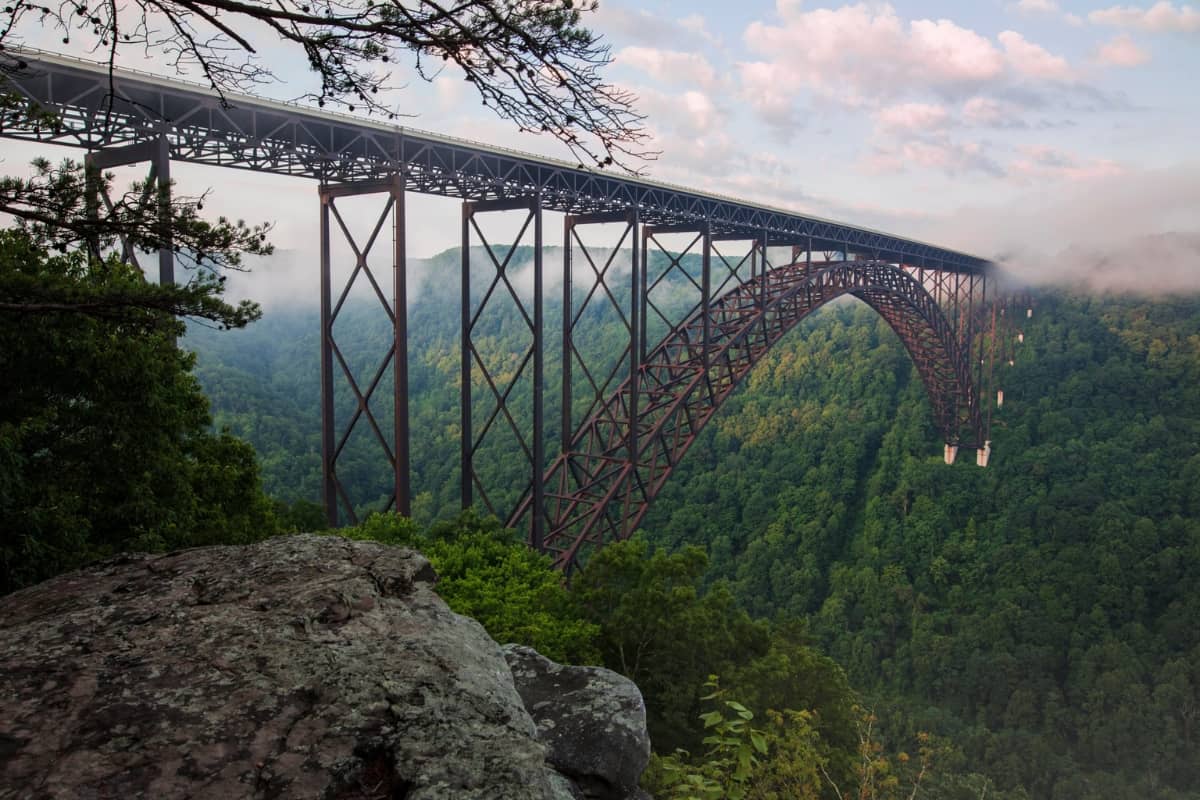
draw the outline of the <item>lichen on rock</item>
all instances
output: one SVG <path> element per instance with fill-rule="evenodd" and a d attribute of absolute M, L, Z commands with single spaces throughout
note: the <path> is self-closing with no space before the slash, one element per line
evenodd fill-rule
<path fill-rule="evenodd" d="M 476 621 L 453 614 L 433 591 L 434 574 L 425 558 L 412 551 L 333 537 L 300 535 L 276 538 L 250 546 L 199 548 L 162 556 L 126 555 L 0 598 L 0 798 L 323 798 L 539 800 L 569 796 L 545 767 L 546 750 L 519 696 L 501 651 Z"/>
<path fill-rule="evenodd" d="M 557 664 L 528 647 L 509 644 L 503 648 L 521 699 L 537 725 L 539 738 L 547 747 L 547 764 L 567 777 L 587 800 L 623 800 L 639 795 L 638 781 L 649 760 L 651 747 L 646 727 L 646 709 L 640 692 L 634 683 L 623 676 L 604 668 L 567 666 Z"/>

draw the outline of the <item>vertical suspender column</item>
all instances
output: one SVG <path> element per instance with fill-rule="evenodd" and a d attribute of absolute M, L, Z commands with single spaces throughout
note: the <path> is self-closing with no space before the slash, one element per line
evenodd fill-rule
<path fill-rule="evenodd" d="M 337 526 L 344 518 L 357 525 L 359 505 L 369 498 L 352 496 L 338 478 L 337 462 L 360 425 L 365 425 L 391 473 L 388 488 L 392 491 L 384 509 L 411 515 L 411 483 L 407 315 L 405 180 L 403 174 L 382 180 L 320 186 L 321 398 L 322 420 L 322 498 L 330 526 Z M 386 315 L 392 331 L 389 348 L 365 375 L 356 375 L 352 366 L 358 359 L 348 359 L 336 340 L 334 328 L 355 287 L 366 288 Z M 366 195 L 385 200 L 364 219 L 373 221 L 364 240 L 338 209 L 338 201 Z M 332 261 L 334 238 L 353 255 L 354 266 L 334 296 Z M 390 436 L 371 402 L 390 371 L 393 383 Z M 345 387 L 356 402 L 340 432 L 336 420 L 335 385 Z M 386 262 L 393 279 L 390 297 L 370 264 L 373 257 Z M 391 249 L 381 246 L 390 230 L 393 240 Z M 355 221 L 363 221 L 362 206 L 356 207 Z M 384 274 L 380 263 L 378 277 Z"/>
<path fill-rule="evenodd" d="M 712 391 L 711 377 L 709 373 L 710 368 L 711 318 L 711 297 L 712 293 L 711 278 L 711 268 L 712 238 L 710 226 L 706 221 L 701 228 L 702 244 L 702 273 L 701 296 L 702 332 L 702 361 L 705 374 L 705 380 L 710 392 Z"/>
<path fill-rule="evenodd" d="M 170 162 L 169 143 L 166 136 L 159 136 L 156 143 L 153 166 L 158 194 L 158 220 L 165 233 L 165 238 L 160 247 L 158 256 L 159 266 L 159 283 L 164 286 L 175 284 L 173 242 L 171 235 Z"/>
<path fill-rule="evenodd" d="M 487 511 L 507 521 L 508 526 L 527 525 L 529 544 L 543 550 L 545 525 L 544 300 L 542 198 L 538 195 L 524 198 L 469 201 L 462 204 L 461 341 L 461 433 L 462 507 L 469 508 L 477 499 Z M 476 326 L 494 304 L 511 300 L 529 337 L 529 346 L 513 354 L 517 367 L 498 363 L 492 352 L 476 345 Z M 496 453 L 506 435 L 511 434 L 525 463 L 527 480 L 522 479 L 519 497 L 501 499 L 501 493 L 513 487 L 497 486 L 496 475 L 480 474 L 477 457 L 483 449 Z M 478 222 L 483 215 L 524 211 L 524 222 L 509 245 L 491 244 Z M 515 254 L 532 229 L 533 297 L 523 296 L 511 279 Z M 476 300 L 471 289 L 472 244 L 477 240 L 489 266 Z M 515 391 L 518 385 L 529 387 L 529 404 L 515 402 L 524 393 Z M 478 398 L 474 398 L 474 377 L 483 378 Z M 481 405 L 478 431 L 473 416 L 477 399 Z"/>
<path fill-rule="evenodd" d="M 460 438 L 461 506 L 464 510 L 473 506 L 473 453 L 471 363 L 471 322 L 472 308 L 470 298 L 470 227 L 473 210 L 470 202 L 464 202 L 462 206 L 461 237 L 461 277 L 460 380 Z"/>
<path fill-rule="evenodd" d="M 165 233 L 158 252 L 159 285 L 174 285 L 174 256 L 171 232 L 170 163 L 170 142 L 164 134 L 153 139 L 122 146 L 107 148 L 89 153 L 85 158 L 86 202 L 88 218 L 98 219 L 101 200 L 112 210 L 112 202 L 105 192 L 102 198 L 100 174 L 104 169 L 149 161 L 147 184 L 141 199 L 143 206 L 148 201 L 151 190 L 155 192 L 155 207 L 157 221 Z M 133 248 L 125 240 L 122 257 L 136 264 Z M 92 241 L 92 247 L 98 257 L 98 243 Z"/>
<path fill-rule="evenodd" d="M 544 447 L 545 430 L 544 421 L 544 351 L 543 238 L 541 200 L 539 196 L 532 199 L 531 212 L 534 218 L 534 263 L 533 334 L 534 338 L 533 371 L 533 421 L 531 487 L 533 510 L 530 521 L 530 545 L 538 552 L 543 552 L 546 512 L 544 471 L 546 467 Z"/>
<path fill-rule="evenodd" d="M 320 341 L 321 402 L 322 416 L 321 440 L 322 464 L 322 501 L 330 527 L 337 527 L 339 522 L 335 477 L 332 328 L 332 301 L 330 235 L 330 203 L 332 199 L 323 185 L 319 193 L 320 205 L 320 324 L 321 328 Z"/>
<path fill-rule="evenodd" d="M 647 298 L 646 262 L 649 230 L 648 226 L 641 226 L 641 247 L 637 247 L 639 220 L 635 211 L 631 222 L 634 244 L 631 262 L 630 289 L 631 293 L 630 320 L 629 383 L 628 410 L 629 427 L 628 434 L 628 458 L 631 468 L 635 473 L 639 453 L 638 430 L 640 377 L 641 365 L 645 350 Z M 629 480 L 635 480 L 632 475 Z"/>
<path fill-rule="evenodd" d="M 409 393 L 407 314 L 406 214 L 405 185 L 403 176 L 397 176 L 392 189 L 394 236 L 393 259 L 393 332 L 394 350 L 393 357 L 394 389 L 393 404 L 394 414 L 395 504 L 397 513 L 407 517 L 412 516 Z"/>
<path fill-rule="evenodd" d="M 572 234 L 575 223 L 574 217 L 568 214 L 564 216 L 562 296 L 562 321 L 561 410 L 560 455 L 566 455 L 570 450 L 574 426 L 572 413 L 573 409 L 572 367 L 574 361 L 573 338 L 574 319 L 573 296 L 573 247 Z"/>

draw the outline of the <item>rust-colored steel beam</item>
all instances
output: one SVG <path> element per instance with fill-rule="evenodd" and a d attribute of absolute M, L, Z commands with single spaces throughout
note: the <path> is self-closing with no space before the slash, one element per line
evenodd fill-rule
<path fill-rule="evenodd" d="M 399 178 L 354 187 L 321 185 L 320 190 L 320 292 L 321 314 L 322 499 L 329 525 L 336 527 L 346 520 L 357 524 L 356 506 L 337 474 L 338 459 L 359 424 L 367 424 L 394 476 L 393 489 L 384 509 L 411 514 L 407 354 L 408 350 L 404 183 Z M 334 336 L 334 324 L 358 280 L 367 281 L 393 327 L 392 343 L 364 388 L 356 378 Z M 382 194 L 385 198 L 365 242 L 358 241 L 336 206 L 339 198 L 371 194 Z M 332 278 L 332 242 L 336 239 L 349 248 L 354 260 L 354 267 L 334 302 Z M 370 403 L 390 369 L 392 376 L 392 434 L 389 441 Z M 371 256 L 384 250 L 377 246 L 390 229 L 392 242 L 386 258 L 393 279 L 390 298 L 379 285 Z M 339 433 L 335 396 L 339 372 L 354 399 L 354 410 Z"/>
<path fill-rule="evenodd" d="M 541 475 L 546 467 L 544 405 L 544 328 L 542 203 L 539 197 L 530 198 L 469 201 L 462 204 L 461 373 L 461 496 L 464 509 L 473 506 L 476 497 L 489 512 L 498 516 L 507 514 L 506 502 L 492 496 L 498 492 L 494 475 L 481 474 L 477 456 L 487 447 L 503 447 L 499 440 L 507 429 L 518 446 L 516 455 L 523 463 L 505 465 L 505 470 L 528 476 L 514 505 L 540 510 L 528 518 L 528 538 L 532 547 L 543 549 L 545 497 Z M 511 301 L 520 322 L 529 333 L 529 346 L 515 355 L 516 367 L 510 371 L 486 351 L 486 333 L 479 333 L 483 318 L 494 304 Z M 523 212 L 523 221 L 509 245 L 491 243 L 479 221 L 483 216 L 498 212 Z M 522 242 L 532 245 L 533 295 L 525 298 L 513 283 L 511 270 L 519 265 L 513 262 Z M 472 292 L 472 251 L 476 243 L 486 256 L 482 292 Z M 521 408 L 513 391 L 523 382 L 530 383 L 530 407 Z M 483 417 L 482 424 L 477 426 L 474 391 L 476 382 L 482 386 L 478 401 Z"/>

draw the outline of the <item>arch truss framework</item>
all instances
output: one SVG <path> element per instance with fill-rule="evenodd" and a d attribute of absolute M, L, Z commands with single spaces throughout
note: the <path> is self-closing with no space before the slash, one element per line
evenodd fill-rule
<path fill-rule="evenodd" d="M 896 332 L 917 366 L 950 462 L 960 448 L 976 450 L 977 463 L 986 464 L 992 401 L 988 390 L 998 342 L 1003 357 L 1006 338 L 997 328 L 997 307 L 985 275 L 894 263 L 856 253 L 851 245 L 838 252 L 815 251 L 807 242 L 777 241 L 767 232 L 714 234 L 709 225 L 644 225 L 636 212 L 564 215 L 561 252 L 561 319 L 552 332 L 546 321 L 544 212 L 536 198 L 463 202 L 461 220 L 460 417 L 462 506 L 479 505 L 527 533 L 530 545 L 552 554 L 561 570 L 576 570 L 591 549 L 631 536 L 663 485 L 710 418 L 773 345 L 815 309 L 840 296 L 853 295 L 874 308 Z M 367 426 L 396 475 L 390 507 L 410 514 L 408 418 L 404 192 L 399 181 L 321 187 L 323 432 L 326 498 L 331 524 L 354 520 L 354 506 L 337 475 L 338 457 L 355 426 Z M 367 280 L 395 328 L 395 342 L 363 385 L 355 382 L 332 329 L 353 282 Z M 338 216 L 337 200 L 348 194 L 377 194 L 381 209 L 368 242 L 357 242 Z M 387 437 L 372 412 L 371 399 L 388 369 L 394 373 L 394 438 Z M 355 262 L 339 292 L 331 284 L 330 239 L 343 236 Z M 519 351 L 496 354 L 487 344 L 501 306 Z M 337 427 L 332 392 L 341 375 L 356 404 L 342 428 Z M 500 470 L 522 476 L 516 493 L 495 493 L 496 453 L 504 453 Z M 619 336 L 617 348 L 598 353 L 593 344 L 597 323 Z M 547 348 L 553 336 L 556 383 L 547 386 Z M 533 285 L 517 286 L 516 271 L 532 267 Z M 507 234 L 497 240 L 489 221 L 505 217 Z M 547 418 L 547 393 L 557 392 L 559 413 Z M 386 269 L 392 272 L 391 297 L 377 279 Z M 382 231 L 392 230 L 391 248 L 379 244 Z"/>

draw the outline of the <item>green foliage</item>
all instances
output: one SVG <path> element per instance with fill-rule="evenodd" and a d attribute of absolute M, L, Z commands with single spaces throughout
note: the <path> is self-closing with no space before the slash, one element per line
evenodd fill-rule
<path fill-rule="evenodd" d="M 1191 390 L 1200 375 L 1200 305 L 1196 299 L 1156 300 L 1041 297 L 1013 366 L 1000 366 L 1007 405 L 995 416 L 995 453 L 989 469 L 940 463 L 922 387 L 897 340 L 865 310 L 832 309 L 807 323 L 801 340 L 776 349 L 704 432 L 644 523 L 655 543 L 707 542 L 714 579 L 726 579 L 754 614 L 806 614 L 811 634 L 880 710 L 880 729 L 897 741 L 925 729 L 955 741 L 961 751 L 926 789 L 950 797 L 978 797 L 988 775 L 987 797 L 1025 794 L 1048 798 L 1197 796 L 1195 707 L 1197 683 L 1177 676 L 1181 664 L 1196 662 L 1198 595 L 1200 393 Z"/>
<path fill-rule="evenodd" d="M 290 504 L 274 498 L 273 503 L 274 511 L 280 531 L 289 533 L 306 532 L 317 532 L 324 531 L 328 526 L 325 510 L 321 505 L 307 500 L 298 500 Z"/>
<path fill-rule="evenodd" d="M 688 752 L 681 750 L 661 760 L 659 766 L 665 794 L 658 795 L 673 800 L 745 800 L 753 774 L 768 751 L 767 736 L 763 731 L 750 726 L 755 714 L 738 701 L 728 699 L 726 690 L 721 689 L 717 676 L 709 676 L 703 687 L 709 692 L 701 698 L 710 708 L 699 716 L 706 734 L 702 742 L 706 749 L 702 763 L 694 771 L 687 763 Z"/>
<path fill-rule="evenodd" d="M 598 657 L 594 643 L 598 628 L 583 618 L 548 557 L 534 552 L 492 517 L 482 518 L 472 511 L 464 511 L 457 519 L 437 523 L 424 532 L 411 520 L 392 514 L 374 514 L 357 528 L 338 530 L 339 535 L 416 548 L 428 558 L 438 574 L 437 592 L 455 612 L 477 619 L 494 639 L 503 643 L 517 643 L 531 646 L 550 659 L 565 663 L 585 664 L 596 663 Z"/>
<path fill-rule="evenodd" d="M 701 749 L 706 732 L 700 713 L 705 704 L 704 682 L 713 674 L 727 674 L 729 688 L 753 711 L 760 714 L 771 708 L 802 708 L 817 711 L 814 723 L 831 751 L 832 769 L 839 774 L 847 770 L 853 742 L 853 694 L 841 668 L 806 645 L 801 624 L 754 621 L 735 601 L 727 586 L 719 583 L 705 589 L 702 583 L 709 560 L 699 548 L 687 547 L 674 553 L 652 548 L 641 538 L 609 545 L 593 555 L 572 586 L 572 594 L 585 615 L 599 626 L 602 663 L 634 680 L 645 696 L 651 738 L 658 752 Z"/>
<path fill-rule="evenodd" d="M 269 503 L 261 493 L 254 450 L 229 436 L 211 433 L 207 402 L 190 372 L 195 357 L 177 350 L 173 338 L 179 324 L 161 312 L 140 308 L 112 316 L 63 310 L 0 315 L 0 459 L 0 592 L 6 592 L 126 549 L 158 551 L 200 544 L 246 542 L 272 534 L 276 527 Z M 11 300 L 10 288 L 35 284 L 69 288 L 72 296 L 109 296 L 115 286 L 126 292 L 145 283 L 136 271 L 116 261 L 89 261 L 77 250 L 53 256 L 26 232 L 0 230 L 0 299 Z"/>
<path fill-rule="evenodd" d="M 708 562 L 702 550 L 692 546 L 675 553 L 651 549 L 645 541 L 635 540 L 608 546 L 592 556 L 585 570 L 573 580 L 572 593 L 586 616 L 601 627 L 600 648 L 604 664 L 637 682 L 646 699 L 649 731 L 658 749 L 694 748 L 703 733 L 695 724 L 701 699 L 698 689 L 709 675 L 732 671 L 735 666 L 767 653 L 769 646 L 769 626 L 751 620 L 736 604 L 727 587 L 719 585 L 704 593 L 700 583 Z"/>
<path fill-rule="evenodd" d="M 748 800 L 815 800 L 827 794 L 830 769 L 830 753 L 827 744 L 822 742 L 815 713 L 807 710 L 787 710 L 782 712 L 767 710 L 768 726 L 765 731 L 769 757 L 761 760 L 754 773 L 752 784 L 747 796 Z"/>

